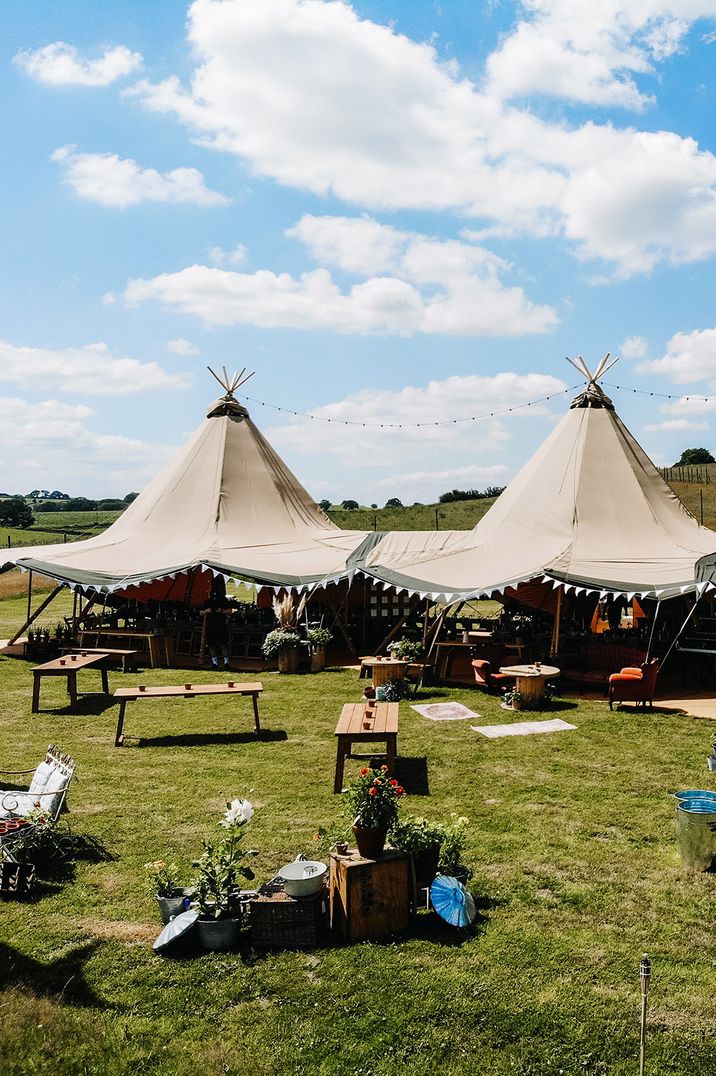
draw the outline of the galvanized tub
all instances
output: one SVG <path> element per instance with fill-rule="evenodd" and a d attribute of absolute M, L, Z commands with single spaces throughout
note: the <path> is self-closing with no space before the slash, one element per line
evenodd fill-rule
<path fill-rule="evenodd" d="M 678 851 L 683 865 L 688 868 L 705 871 L 716 867 L 716 799 L 693 796 L 679 801 L 676 813 L 676 838 Z"/>

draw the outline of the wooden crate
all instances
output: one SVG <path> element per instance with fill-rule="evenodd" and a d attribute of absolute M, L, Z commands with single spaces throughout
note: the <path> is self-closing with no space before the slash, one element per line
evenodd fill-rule
<path fill-rule="evenodd" d="M 380 937 L 406 929 L 411 919 L 411 865 L 409 855 L 395 851 L 386 851 L 382 859 L 373 861 L 362 858 L 356 850 L 343 857 L 332 853 L 330 863 L 330 920 L 332 929 L 338 932 L 345 941 L 353 942 Z"/>

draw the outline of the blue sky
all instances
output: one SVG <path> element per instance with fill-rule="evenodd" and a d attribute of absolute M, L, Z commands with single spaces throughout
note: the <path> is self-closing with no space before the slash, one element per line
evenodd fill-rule
<path fill-rule="evenodd" d="M 715 0 L 585 0 L 356 2 L 313 0 L 199 0 L 195 3 L 5 0 L 2 61 L 2 258 L 0 262 L 0 408 L 6 491 L 56 487 L 77 494 L 117 496 L 143 487 L 201 419 L 216 392 L 205 365 L 256 371 L 246 388 L 251 415 L 316 499 L 432 501 L 444 490 L 506 483 L 563 414 L 569 394 L 533 404 L 578 382 L 564 356 L 582 355 L 593 367 L 607 351 L 622 357 L 606 381 L 640 391 L 609 390 L 627 425 L 658 464 L 672 463 L 686 446 L 713 445 L 711 413 L 715 409 L 716 353 L 713 258 L 716 253 Z M 275 406 L 316 415 L 302 419 Z"/>

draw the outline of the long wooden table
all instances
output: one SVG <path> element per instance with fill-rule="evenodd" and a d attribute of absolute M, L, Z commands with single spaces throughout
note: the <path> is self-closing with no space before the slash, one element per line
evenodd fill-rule
<path fill-rule="evenodd" d="M 263 691 L 262 682 L 252 682 L 242 683 L 231 681 L 226 683 L 210 683 L 161 686 L 141 686 L 134 688 L 119 688 L 114 693 L 114 699 L 119 702 L 119 711 L 115 742 L 115 748 L 123 745 L 123 727 L 127 703 L 143 699 L 156 698 L 205 698 L 222 695 L 252 696 L 255 730 L 257 737 L 261 731 L 258 706 L 258 697 Z"/>
<path fill-rule="evenodd" d="M 353 743 L 384 742 L 386 746 L 385 754 L 389 772 L 394 773 L 397 755 L 397 743 L 399 712 L 399 703 L 371 702 L 344 704 L 335 732 L 337 739 L 337 754 L 334 784 L 334 794 L 342 791 L 345 758 L 366 759 L 373 755 L 352 755 Z"/>
<path fill-rule="evenodd" d="M 166 636 L 156 631 L 143 631 L 134 629 L 104 628 L 84 629 L 80 632 L 80 649 L 85 649 L 85 639 L 90 640 L 94 638 L 96 647 L 100 647 L 102 638 L 111 639 L 121 639 L 138 641 L 144 639 L 147 643 L 151 668 L 157 667 L 157 661 L 156 642 L 163 643 L 165 664 L 169 666 L 169 660 Z"/>
<path fill-rule="evenodd" d="M 80 670 L 90 667 L 98 667 L 101 674 L 102 694 L 109 694 L 108 676 L 105 661 L 106 655 L 102 652 L 93 654 L 73 654 L 58 658 L 36 666 L 32 669 L 33 679 L 32 713 L 38 713 L 42 678 L 54 676 L 67 677 L 67 691 L 70 698 L 70 709 L 74 710 L 77 703 L 77 675 Z"/>

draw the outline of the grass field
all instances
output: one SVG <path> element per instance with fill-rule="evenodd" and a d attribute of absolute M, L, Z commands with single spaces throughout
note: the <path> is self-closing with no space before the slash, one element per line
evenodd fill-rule
<path fill-rule="evenodd" d="M 83 715 L 69 716 L 59 681 L 43 686 L 43 704 L 59 709 L 29 718 L 31 678 L 26 663 L 0 658 L 0 718 L 3 769 L 34 765 L 51 741 L 77 756 L 80 781 L 71 788 L 71 828 L 102 843 L 112 859 L 77 862 L 75 876 L 44 883 L 34 904 L 5 902 L 0 919 L 1 1004 L 0 1065 L 7 1076 L 142 1073 L 178 1076 L 301 1074 L 536 1076 L 628 1075 L 638 1071 L 639 957 L 647 950 L 653 962 L 648 1071 L 655 1074 L 714 1075 L 716 890 L 712 876 L 682 870 L 675 854 L 673 789 L 715 784 L 703 765 L 713 730 L 704 722 L 658 713 L 610 713 L 604 701 L 564 703 L 560 713 L 578 730 L 546 736 L 485 741 L 464 722 L 432 724 L 401 703 L 400 753 L 414 773 L 426 770 L 430 795 L 409 795 L 405 811 L 443 818 L 456 811 L 471 820 L 469 855 L 480 916 L 475 930 L 464 938 L 425 912 L 406 935 L 371 944 L 325 947 L 312 952 L 207 954 L 180 961 L 161 960 L 150 951 L 159 924 L 142 865 L 158 857 L 177 859 L 187 880 L 202 838 L 214 836 L 225 799 L 247 793 L 257 806 L 246 839 L 261 852 L 256 867 L 261 880 L 310 845 L 319 825 L 334 831 L 341 823 L 341 799 L 331 793 L 335 750 L 333 730 L 342 703 L 360 697 L 356 671 L 334 669 L 313 678 L 263 674 L 262 739 L 252 738 L 249 704 L 225 699 L 209 704 L 157 701 L 128 711 L 126 749 L 113 748 L 114 709 L 87 699 Z M 498 700 L 465 690 L 432 689 L 419 701 L 440 698 L 464 701 L 488 723 L 505 720 Z M 111 675 L 112 684 L 165 682 L 177 675 L 158 669 L 131 676 Z"/>

